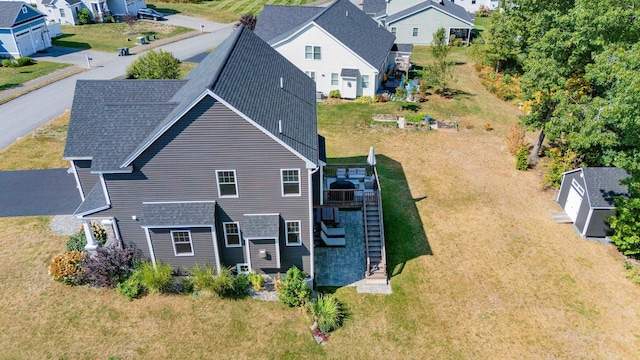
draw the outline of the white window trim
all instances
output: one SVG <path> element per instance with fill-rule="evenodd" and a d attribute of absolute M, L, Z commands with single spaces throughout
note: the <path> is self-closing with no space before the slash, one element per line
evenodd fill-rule
<path fill-rule="evenodd" d="M 28 12 L 27 8 L 24 6 L 23 6 L 21 10 L 23 14 L 27 14 Z"/>
<path fill-rule="evenodd" d="M 251 268 L 249 263 L 237 263 L 236 266 L 236 270 L 238 274 L 246 274 L 251 272 Z M 242 266 L 246 266 L 247 267 L 247 271 L 242 271 L 241 268 Z"/>
<path fill-rule="evenodd" d="M 238 179 L 236 170 L 216 170 L 216 179 L 218 191 L 218 194 L 219 198 L 238 198 L 239 196 L 239 192 Z M 236 195 L 222 195 L 221 191 L 219 174 L 222 172 L 233 172 L 235 181 L 234 184 L 235 185 Z"/>
<path fill-rule="evenodd" d="M 225 246 L 229 248 L 238 248 L 242 247 L 242 238 L 240 232 L 240 227 L 239 222 L 223 222 L 223 230 L 225 242 Z M 238 230 L 238 234 L 237 234 L 239 238 L 238 244 L 229 244 L 228 239 L 227 229 L 226 225 L 228 224 L 234 224 L 236 225 Z"/>
<path fill-rule="evenodd" d="M 316 72 L 311 70 L 307 70 L 306 72 L 305 70 L 305 74 L 311 78 L 312 80 L 316 81 Z"/>
<path fill-rule="evenodd" d="M 390 32 L 395 35 L 396 35 L 397 31 L 397 28 L 395 27 L 391 27 L 391 31 Z"/>
<path fill-rule="evenodd" d="M 339 74 L 337 73 L 331 73 L 331 86 L 339 87 Z M 335 80 L 336 84 L 335 85 L 333 84 L 334 80 L 333 75 L 336 75 Z"/>
<path fill-rule="evenodd" d="M 419 29 L 418 27 L 414 27 L 413 29 L 412 27 L 412 36 L 414 37 L 418 37 L 419 35 Z"/>
<path fill-rule="evenodd" d="M 282 196 L 285 197 L 292 197 L 301 196 L 301 173 L 300 169 L 282 169 L 280 170 L 281 176 L 281 186 Z M 298 173 L 298 182 L 297 180 L 298 186 L 298 193 L 296 194 L 285 194 L 285 189 L 284 191 L 285 186 L 284 177 L 284 171 L 297 171 Z"/>
<path fill-rule="evenodd" d="M 368 75 L 362 75 L 361 80 L 361 88 L 366 89 L 368 89 L 370 85 L 370 76 Z M 365 83 L 364 78 L 366 77 L 367 78 L 366 85 L 365 87 Z"/>
<path fill-rule="evenodd" d="M 321 46 L 311 45 L 305 45 L 305 60 L 318 60 L 322 60 L 322 55 Z M 310 51 L 311 57 L 307 57 L 307 47 L 311 47 L 311 53 Z M 316 59 L 315 54 L 316 54 L 315 49 L 318 48 L 318 50 L 319 58 Z"/>
<path fill-rule="evenodd" d="M 302 232 L 301 221 L 299 220 L 291 220 L 289 221 L 285 221 L 286 231 L 285 245 L 288 246 L 302 246 Z M 288 223 L 297 223 L 298 225 L 298 237 L 299 241 L 296 243 L 291 243 L 287 240 L 289 239 Z"/>
<path fill-rule="evenodd" d="M 170 231 L 172 244 L 174 251 L 174 255 L 177 257 L 190 256 L 194 256 L 194 249 L 193 242 L 190 230 L 172 230 Z M 174 237 L 174 233 L 179 233 L 177 232 L 181 232 L 181 233 L 185 232 L 188 234 L 191 251 L 190 253 L 182 253 L 178 254 L 177 251 L 175 244 L 176 245 Z"/>

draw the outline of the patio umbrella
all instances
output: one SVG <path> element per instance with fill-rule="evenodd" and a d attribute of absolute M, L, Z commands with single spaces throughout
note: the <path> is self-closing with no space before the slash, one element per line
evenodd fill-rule
<path fill-rule="evenodd" d="M 376 164 L 376 159 L 375 155 L 374 148 L 372 145 L 370 148 L 369 154 L 367 158 L 367 163 L 372 166 L 375 166 Z"/>

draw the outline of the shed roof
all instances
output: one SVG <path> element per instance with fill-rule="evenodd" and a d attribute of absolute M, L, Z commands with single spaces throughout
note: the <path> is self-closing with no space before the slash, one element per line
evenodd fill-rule
<path fill-rule="evenodd" d="M 274 44 L 290 36 L 309 24 L 314 23 L 326 31 L 376 69 L 380 69 L 386 62 L 387 56 L 395 40 L 395 36 L 389 32 L 348 0 L 335 0 L 325 8 L 298 6 L 266 5 L 258 18 L 255 33 L 270 44 Z"/>
<path fill-rule="evenodd" d="M 466 10 L 462 7 L 450 1 L 441 1 L 443 2 L 429 0 L 417 4 L 394 14 L 387 14 L 389 15 L 386 20 L 387 24 L 393 23 L 429 8 L 433 8 L 458 19 L 466 23 L 470 26 L 473 26 L 473 22 Z"/>
<path fill-rule="evenodd" d="M 340 76 L 343 77 L 357 78 L 360 74 L 360 71 L 357 69 L 342 68 L 341 71 Z"/>
<path fill-rule="evenodd" d="M 387 4 L 386 0 L 363 0 L 363 11 L 368 15 L 372 15 L 376 17 L 382 16 L 386 14 Z"/>
<path fill-rule="evenodd" d="M 143 227 L 159 227 L 174 226 L 178 227 L 199 226 L 215 226 L 215 209 L 216 205 L 215 201 L 204 201 L 202 202 L 189 202 L 143 203 L 141 225 Z"/>
<path fill-rule="evenodd" d="M 586 190 L 591 207 L 614 208 L 615 206 L 614 198 L 620 196 L 628 196 L 628 186 L 620 184 L 620 181 L 630 176 L 625 170 L 614 167 L 586 167 L 581 169 L 584 176 L 583 178 L 585 182 Z"/>
<path fill-rule="evenodd" d="M 47 16 L 36 9 L 35 9 L 23 2 L 17 1 L 0 1 L 0 28 L 10 28 L 28 21 L 40 18 Z M 22 12 L 23 7 L 26 7 L 26 14 Z"/>
<path fill-rule="evenodd" d="M 280 234 L 280 214 L 245 214 L 243 220 L 243 237 L 248 239 L 267 238 L 279 238 Z"/>

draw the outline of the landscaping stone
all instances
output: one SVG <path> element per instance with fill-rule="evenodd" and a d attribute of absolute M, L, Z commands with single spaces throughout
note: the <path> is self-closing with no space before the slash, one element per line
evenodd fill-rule
<path fill-rule="evenodd" d="M 81 221 L 74 219 L 72 215 L 58 215 L 54 216 L 50 224 L 50 227 L 53 232 L 58 235 L 72 235 L 78 232 L 81 226 Z"/>

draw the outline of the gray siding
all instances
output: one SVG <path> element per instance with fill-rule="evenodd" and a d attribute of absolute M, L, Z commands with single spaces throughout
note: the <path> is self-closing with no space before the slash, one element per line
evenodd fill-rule
<path fill-rule="evenodd" d="M 130 174 L 104 174 L 105 179 L 112 204 L 112 208 L 96 214 L 96 216 L 113 216 L 119 219 L 120 232 L 125 243 L 131 242 L 148 254 L 146 240 L 143 229 L 130 220 L 132 215 L 141 216 L 142 201 L 193 201 L 216 200 L 219 206 L 217 234 L 223 265 L 232 266 L 239 262 L 241 255 L 244 263 L 244 248 L 225 248 L 221 221 L 238 221 L 242 229 L 243 214 L 278 213 L 286 220 L 301 220 L 303 248 L 281 247 L 283 258 L 288 258 L 288 262 L 283 261 L 281 271 L 286 271 L 288 263 L 301 262 L 305 271 L 310 272 L 309 249 L 311 245 L 310 232 L 308 178 L 305 162 L 226 107 L 207 96 L 143 153 L 134 163 L 134 172 Z M 236 170 L 237 175 L 239 198 L 218 198 L 216 170 L 232 170 Z M 280 173 L 281 168 L 300 168 L 301 197 L 282 197 Z"/>
<path fill-rule="evenodd" d="M 275 243 L 273 239 L 249 239 L 249 249 L 251 260 L 252 269 L 257 272 L 272 273 L 278 271 L 277 264 L 277 252 Z M 264 260 L 260 258 L 260 250 L 262 249 L 266 250 L 267 256 Z"/>
<path fill-rule="evenodd" d="M 578 212 L 576 220 L 574 224 L 578 229 L 581 233 L 582 233 L 585 227 L 585 226 L 590 209 L 589 203 L 586 192 L 585 193 L 579 209 Z"/>
<path fill-rule="evenodd" d="M 215 267 L 215 254 L 213 246 L 213 235 L 210 228 L 177 228 L 175 229 L 149 229 L 151 239 L 156 259 L 165 263 L 171 263 L 175 269 L 189 270 L 197 264 L 201 266 L 205 264 L 209 264 Z M 175 256 L 170 231 L 173 230 L 190 230 L 194 256 Z"/>
<path fill-rule="evenodd" d="M 608 217 L 615 215 L 613 210 L 598 209 L 594 210 L 590 221 L 587 227 L 587 230 L 585 236 L 590 237 L 604 237 L 613 235 L 613 230 L 609 226 Z"/>
<path fill-rule="evenodd" d="M 90 173 L 91 164 L 91 160 L 73 160 L 80 182 L 81 189 L 85 197 L 88 195 L 88 194 L 99 180 L 99 176 L 95 174 Z"/>

